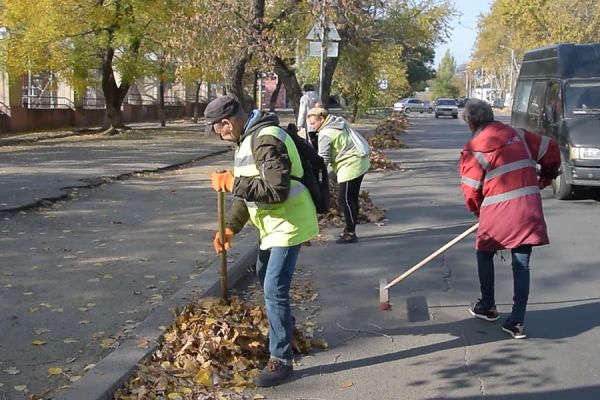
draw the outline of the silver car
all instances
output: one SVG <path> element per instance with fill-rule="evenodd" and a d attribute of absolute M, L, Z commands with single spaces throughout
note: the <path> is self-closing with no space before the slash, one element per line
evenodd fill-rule
<path fill-rule="evenodd" d="M 439 116 L 450 116 L 455 119 L 458 118 L 458 108 L 457 101 L 452 98 L 441 98 L 436 101 L 435 108 L 435 118 L 439 118 Z"/>
<path fill-rule="evenodd" d="M 404 113 L 408 114 L 412 112 L 418 112 L 422 113 L 426 112 L 431 113 L 433 112 L 433 107 L 429 102 L 425 102 L 421 100 L 412 98 L 407 98 L 409 99 L 404 99 L 394 104 L 394 111 L 404 112 Z"/>

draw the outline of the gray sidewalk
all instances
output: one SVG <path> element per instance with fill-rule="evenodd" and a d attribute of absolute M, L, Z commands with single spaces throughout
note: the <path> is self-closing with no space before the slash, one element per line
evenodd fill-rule
<path fill-rule="evenodd" d="M 75 381 L 137 331 L 143 321 L 181 289 L 188 286 L 210 287 L 215 281 L 215 270 L 209 270 L 216 259 L 212 245 L 216 224 L 216 195 L 210 187 L 209 176 L 215 169 L 231 164 L 230 145 L 198 134 L 196 126 L 162 129 L 144 128 L 120 138 L 69 138 L 50 143 L 1 147 L 2 217 L 0 223 L 0 316 L 0 397 L 19 399 L 35 394 L 51 397 Z M 231 262 L 239 257 L 255 239 L 251 230 L 236 237 Z M 43 208 L 26 208 L 42 199 L 51 199 Z M 53 377 L 48 373 L 49 367 L 60 367 L 64 373 Z M 69 201 L 55 201 L 74 185 L 67 192 Z M 174 168 L 181 163 L 187 168 Z M 135 173 L 142 170 L 156 173 Z"/>

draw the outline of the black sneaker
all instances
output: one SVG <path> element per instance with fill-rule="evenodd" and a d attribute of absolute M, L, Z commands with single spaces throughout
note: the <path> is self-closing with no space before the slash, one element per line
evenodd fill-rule
<path fill-rule="evenodd" d="M 255 385 L 259 387 L 269 387 L 278 385 L 284 382 L 292 375 L 293 371 L 293 365 L 285 365 L 278 360 L 270 359 L 267 365 L 254 380 Z"/>
<path fill-rule="evenodd" d="M 527 337 L 524 330 L 524 325 L 521 323 L 516 323 L 510 320 L 508 320 L 502 325 L 502 330 L 512 335 L 513 338 L 518 339 L 523 339 Z"/>
<path fill-rule="evenodd" d="M 355 233 L 345 232 L 336 240 L 337 245 L 338 244 L 345 244 L 354 243 L 358 241 L 358 238 Z"/>
<path fill-rule="evenodd" d="M 483 319 L 487 321 L 495 321 L 499 318 L 499 314 L 496 309 L 496 306 L 489 308 L 484 307 L 480 299 L 476 302 L 472 303 L 469 307 L 469 312 L 475 317 Z"/>

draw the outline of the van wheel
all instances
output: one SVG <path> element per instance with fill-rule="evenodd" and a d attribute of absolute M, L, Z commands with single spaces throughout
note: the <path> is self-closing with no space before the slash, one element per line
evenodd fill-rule
<path fill-rule="evenodd" d="M 552 185 L 554 197 L 559 200 L 569 200 L 573 199 L 574 195 L 574 190 L 571 184 L 567 183 L 562 174 L 557 176 L 555 180 L 553 180 Z M 563 167 L 561 171 L 566 171 Z"/>
<path fill-rule="evenodd" d="M 405 111 L 406 114 L 410 114 L 411 110 L 410 108 L 406 108 Z"/>

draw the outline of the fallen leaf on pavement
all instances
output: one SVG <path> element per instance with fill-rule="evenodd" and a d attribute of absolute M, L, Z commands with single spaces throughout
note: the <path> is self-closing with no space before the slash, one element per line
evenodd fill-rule
<path fill-rule="evenodd" d="M 48 369 L 48 373 L 51 375 L 58 375 L 62 374 L 63 371 L 62 368 L 58 367 L 51 367 L 49 368 Z"/>
<path fill-rule="evenodd" d="M 95 364 L 91 363 L 93 364 L 89 364 L 84 367 L 84 370 L 87 371 L 95 367 L 97 365 Z"/>
<path fill-rule="evenodd" d="M 347 381 L 343 382 L 340 386 L 342 388 L 348 388 L 353 386 L 353 382 L 351 381 Z"/>
<path fill-rule="evenodd" d="M 14 390 L 21 392 L 25 392 L 29 390 L 28 389 L 26 385 L 16 385 L 15 387 L 14 385 Z"/>
<path fill-rule="evenodd" d="M 34 331 L 37 335 L 50 332 L 51 331 L 47 328 L 35 328 Z"/>
<path fill-rule="evenodd" d="M 136 347 L 140 349 L 145 349 L 149 348 L 149 342 L 147 338 L 139 338 L 136 343 Z"/>
<path fill-rule="evenodd" d="M 65 338 L 63 341 L 63 343 L 68 344 L 73 343 L 77 343 L 78 341 L 78 340 L 71 338 Z"/>
<path fill-rule="evenodd" d="M 90 324 L 90 321 L 88 320 L 82 320 L 78 322 L 80 323 L 78 324 L 85 325 Z"/>
<path fill-rule="evenodd" d="M 112 338 L 106 338 L 101 341 L 100 346 L 104 348 L 115 348 L 118 346 L 119 342 Z"/>
<path fill-rule="evenodd" d="M 37 339 L 32 341 L 32 344 L 37 346 L 41 346 L 47 343 L 48 342 L 41 340 Z"/>
<path fill-rule="evenodd" d="M 69 377 L 69 381 L 72 383 L 77 382 L 80 378 L 81 380 L 81 376 L 77 375 L 76 375 Z"/>
<path fill-rule="evenodd" d="M 15 375 L 20 373 L 20 370 L 13 366 L 2 370 L 6 373 L 10 375 Z"/>

